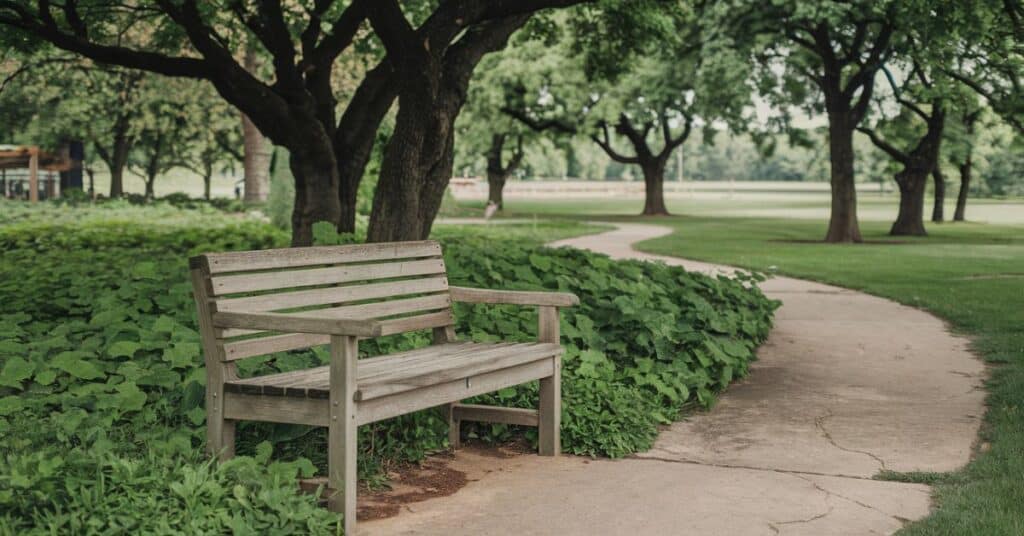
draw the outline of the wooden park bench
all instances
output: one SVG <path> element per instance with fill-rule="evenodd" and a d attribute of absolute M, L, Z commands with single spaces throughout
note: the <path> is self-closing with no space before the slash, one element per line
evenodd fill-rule
<path fill-rule="evenodd" d="M 559 455 L 561 354 L 558 307 L 576 305 L 579 298 L 568 293 L 485 290 L 449 286 L 440 245 L 430 241 L 216 253 L 189 259 L 207 373 L 206 399 L 208 450 L 222 459 L 233 457 L 235 422 L 245 419 L 328 427 L 328 506 L 343 514 L 347 532 L 355 526 L 357 426 L 435 406 L 447 406 L 452 446 L 458 447 L 460 420 L 496 422 L 538 427 L 540 455 Z M 451 302 L 534 305 L 539 309 L 538 341 L 526 343 L 489 343 L 457 342 Z M 330 344 L 329 366 L 241 379 L 237 376 L 235 361 L 249 357 Z M 426 329 L 433 331 L 433 344 L 425 348 L 358 360 L 358 340 Z M 532 410 L 461 404 L 459 400 L 540 379 L 540 409 Z"/>

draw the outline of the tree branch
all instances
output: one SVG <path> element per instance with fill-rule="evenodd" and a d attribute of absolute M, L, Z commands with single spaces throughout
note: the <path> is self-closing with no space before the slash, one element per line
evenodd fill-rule
<path fill-rule="evenodd" d="M 591 139 L 600 146 L 608 156 L 617 162 L 627 164 L 640 164 L 639 158 L 635 156 L 630 157 L 616 152 L 611 145 L 610 135 L 607 123 L 602 120 L 598 125 L 603 135 L 603 140 L 596 135 L 590 135 Z"/>
<path fill-rule="evenodd" d="M 548 130 L 553 130 L 565 134 L 574 135 L 578 133 L 577 128 L 573 125 L 560 119 L 538 119 L 531 117 L 526 113 L 506 106 L 500 109 L 501 112 L 518 121 L 534 131 L 541 132 Z"/>
<path fill-rule="evenodd" d="M 899 162 L 906 165 L 909 161 L 909 156 L 884 140 L 877 135 L 874 130 L 866 127 L 857 126 L 857 130 L 867 135 L 871 140 L 874 145 L 888 154 L 894 159 Z"/>

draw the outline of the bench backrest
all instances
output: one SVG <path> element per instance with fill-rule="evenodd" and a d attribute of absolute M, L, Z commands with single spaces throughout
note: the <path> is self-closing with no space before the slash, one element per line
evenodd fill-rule
<path fill-rule="evenodd" d="M 447 278 L 440 245 L 434 241 L 420 241 L 321 247 L 296 248 L 208 254 L 190 258 L 196 301 L 207 301 L 207 316 L 219 311 L 270 312 L 294 312 L 316 310 L 336 318 L 380 319 L 389 323 L 391 333 L 450 326 L 454 325 Z M 200 320 L 200 329 L 213 331 L 204 334 L 206 341 L 214 340 L 221 361 L 230 361 L 263 354 L 310 347 L 329 343 L 329 336 L 306 334 L 281 334 L 239 329 L 213 329 L 209 321 Z M 204 315 L 204 308 L 199 306 L 200 315 Z"/>

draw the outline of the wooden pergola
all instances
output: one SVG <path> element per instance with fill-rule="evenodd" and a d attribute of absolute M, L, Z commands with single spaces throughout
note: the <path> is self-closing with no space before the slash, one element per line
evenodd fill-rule
<path fill-rule="evenodd" d="M 0 171 L 6 179 L 6 171 L 16 169 L 27 169 L 29 180 L 29 200 L 36 203 L 39 199 L 39 175 L 40 169 L 51 172 L 61 172 L 70 170 L 75 164 L 66 153 L 60 154 L 42 151 L 38 146 L 0 146 Z M 48 187 L 53 188 L 52 181 Z"/>

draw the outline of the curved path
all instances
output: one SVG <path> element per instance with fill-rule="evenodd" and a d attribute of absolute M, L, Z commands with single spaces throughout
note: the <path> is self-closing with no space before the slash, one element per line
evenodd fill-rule
<path fill-rule="evenodd" d="M 773 329 L 747 379 L 731 386 L 713 409 L 666 427 L 651 450 L 623 460 L 592 460 L 568 456 L 553 459 L 530 456 L 497 457 L 466 449 L 444 463 L 446 470 L 464 473 L 470 484 L 450 496 L 407 505 L 393 518 L 361 524 L 361 533 L 372 534 L 815 534 L 888 534 L 929 513 L 929 487 L 871 479 L 881 471 L 949 471 L 968 463 L 983 413 L 985 368 L 967 349 L 967 340 L 950 334 L 941 321 L 925 312 L 855 291 L 778 276 L 761 285 L 768 295 L 783 301 Z M 671 233 L 667 227 L 642 224 L 615 224 L 616 230 L 551 244 L 586 248 L 616 257 L 662 261 L 696 271 L 731 274 L 729 267 L 646 254 L 632 249 L 634 243 Z"/>

